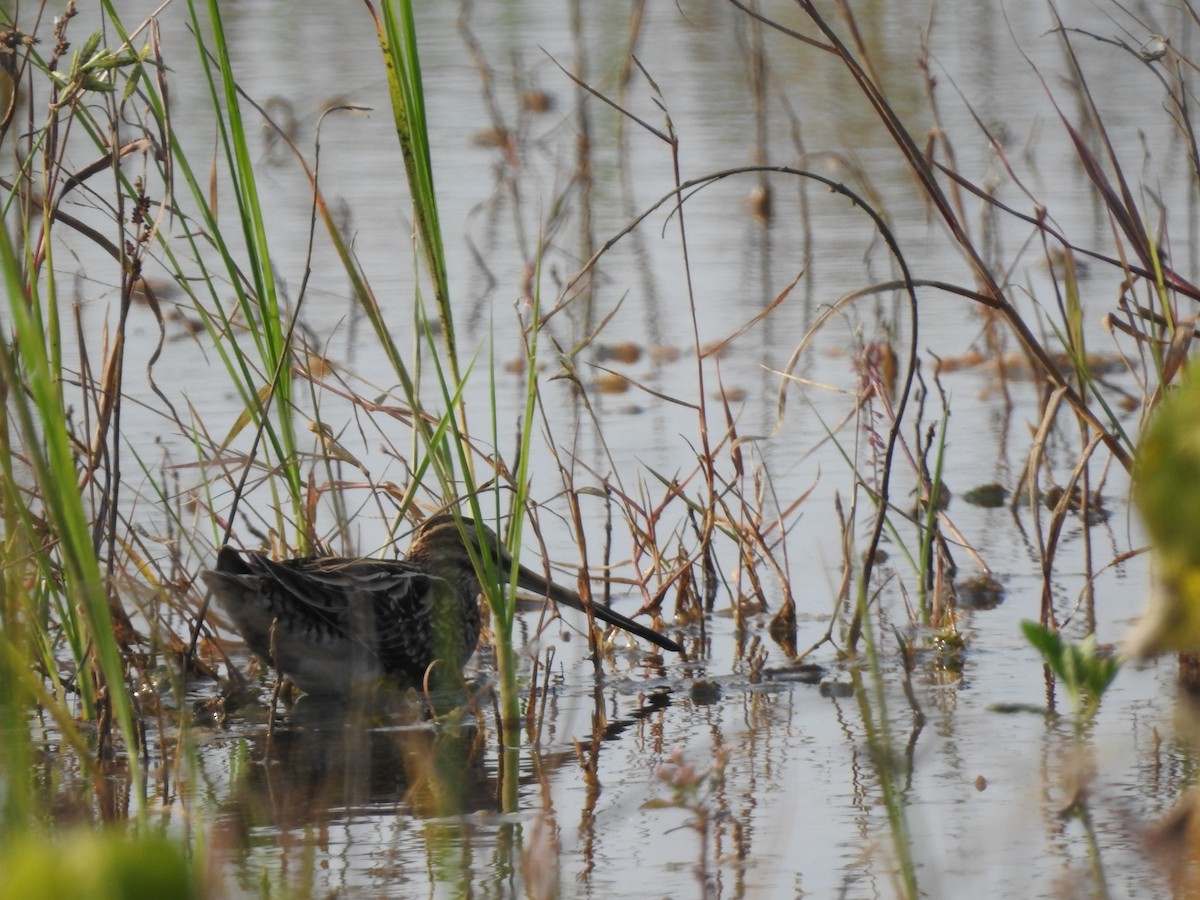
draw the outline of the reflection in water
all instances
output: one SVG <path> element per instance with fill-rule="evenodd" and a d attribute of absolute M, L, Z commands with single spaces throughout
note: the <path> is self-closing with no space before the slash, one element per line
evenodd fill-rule
<path fill-rule="evenodd" d="M 551 777 L 563 768 L 581 767 L 588 790 L 586 821 L 592 821 L 601 790 L 597 772 L 602 746 L 622 739 L 634 727 L 657 718 L 672 705 L 669 691 L 648 694 L 630 714 L 613 719 L 605 715 L 603 695 L 597 695 L 591 739 L 570 747 L 533 753 L 521 773 L 521 793 L 531 796 L 531 807 L 542 807 L 526 837 L 518 822 L 499 817 L 501 793 L 494 741 L 496 732 L 471 719 L 427 721 L 418 702 L 406 708 L 396 697 L 361 699 L 353 705 L 303 696 L 273 727 L 247 735 L 236 754 L 243 758 L 217 824 L 218 841 L 252 873 L 259 857 L 247 854 L 264 836 L 287 844 L 310 833 L 324 834 L 335 825 L 352 829 L 368 822 L 426 821 L 425 839 L 455 848 L 454 853 L 470 856 L 473 844 L 494 827 L 509 835 L 500 841 L 509 851 L 500 855 L 513 865 L 519 853 L 528 876 L 544 882 L 557 867 L 554 856 L 545 859 L 548 823 L 554 816 L 548 791 Z M 485 839 L 485 846 L 493 846 L 496 835 Z"/>
<path fill-rule="evenodd" d="M 232 796 L 233 812 L 247 824 L 269 824 L 283 831 L 365 814 L 370 815 L 400 810 L 422 817 L 498 810 L 496 786 L 484 770 L 484 735 L 473 721 L 446 725 L 421 721 L 419 711 L 390 716 L 391 711 L 364 704 L 353 705 L 305 696 L 270 730 L 249 737 L 254 764 L 247 767 Z"/>

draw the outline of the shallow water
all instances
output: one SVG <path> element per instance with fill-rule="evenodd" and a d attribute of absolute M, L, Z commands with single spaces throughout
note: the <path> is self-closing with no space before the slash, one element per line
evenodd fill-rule
<path fill-rule="evenodd" d="M 303 702 L 281 713 L 273 734 L 252 710 L 196 734 L 197 775 L 179 799 L 211 848 L 212 864 L 232 894 L 261 895 L 269 885 L 320 896 L 891 896 L 898 893 L 891 832 L 863 721 L 881 713 L 867 675 L 825 644 L 808 658 L 821 673 L 795 672 L 758 614 L 745 622 L 767 653 L 761 678 L 729 612 L 745 580 L 732 545 L 718 543 L 721 585 L 701 643 L 688 626 L 689 659 L 653 659 L 621 646 L 594 671 L 576 613 L 536 640 L 537 615 L 523 616 L 521 639 L 554 653 L 541 733 L 524 747 L 520 814 L 499 813 L 495 720 L 485 699 L 480 733 L 379 719 L 330 722 Z M 835 606 L 842 555 L 834 497 L 848 504 L 855 478 L 828 431 L 855 408 L 857 343 L 887 339 L 904 348 L 911 330 L 902 297 L 864 297 L 836 316 L 802 357 L 779 421 L 779 373 L 823 309 L 843 294 L 896 276 L 869 220 L 843 197 L 773 175 L 774 217 L 766 224 L 749 214 L 749 174 L 700 190 L 684 207 L 698 335 L 693 337 L 678 226 L 669 203 L 605 255 L 594 284 L 591 312 L 572 304 L 542 334 L 544 429 L 535 436 L 531 496 L 544 505 L 544 538 L 553 561 L 576 560 L 547 433 L 581 488 L 605 476 L 646 507 L 666 496 L 662 479 L 690 477 L 700 450 L 696 348 L 732 336 L 804 272 L 786 301 L 701 368 L 714 441 L 724 427 L 723 386 L 748 465 L 763 472 L 768 511 L 810 494 L 789 516 L 784 573 L 797 602 L 801 650 L 818 641 Z M 1039 659 L 1018 628 L 1040 613 L 1042 579 L 1030 508 L 986 510 L 955 500 L 948 513 L 1006 588 L 998 608 L 961 612 L 962 662 L 919 652 L 907 678 L 892 628 L 908 635 L 914 578 L 893 541 L 876 583 L 885 702 L 919 886 L 926 896 L 1086 897 L 1093 892 L 1084 829 L 1063 811 L 1083 774 L 1107 882 L 1113 896 L 1154 896 L 1166 887 L 1143 847 L 1145 833 L 1191 784 L 1194 744 L 1173 722 L 1172 664 L 1123 669 L 1086 734 L 1076 738 L 1061 689 L 1053 698 L 1062 718 L 1039 713 L 1052 699 Z M 465 49 L 457 4 L 426 4 L 419 13 L 423 71 L 434 132 L 436 178 L 464 359 L 480 354 L 467 392 L 478 435 L 490 442 L 489 406 L 497 405 L 497 443 L 508 454 L 524 398 L 522 378 L 502 366 L 517 357 L 533 248 L 575 168 L 577 91 L 550 59 L 571 66 L 576 53 L 567 9 L 514 2 L 473 7 L 468 21 L 490 63 L 501 112 L 524 129 L 515 166 L 474 138 L 490 125 L 479 73 Z M 371 20 L 360 2 L 225 4 L 236 69 L 247 95 L 295 113 L 297 145 L 310 157 L 321 110 L 337 99 L 373 110 L 330 113 L 320 127 L 322 190 L 339 211 L 402 349 L 413 346 L 414 264 L 405 184 Z M 1006 179 L 967 110 L 1006 136 L 1008 159 L 1063 232 L 1109 253 L 1112 233 L 1048 96 L 1078 121 L 1047 7 L 1003 15 L 996 3 L 937 8 L 931 44 L 940 113 L 960 170 L 1029 215 L 1034 204 Z M 878 120 L 832 58 L 768 34 L 768 162 L 814 170 L 879 200 L 917 278 L 972 283 L 963 260 L 930 217 Z M 661 89 L 678 138 L 683 179 L 752 162 L 755 152 L 745 16 L 726 4 L 651 4 L 636 55 Z M 669 147 L 634 125 L 592 99 L 592 239 L 583 240 L 576 194 L 541 258 L 544 307 L 592 252 L 673 187 Z M 994 367 L 984 364 L 941 376 L 950 407 L 944 480 L 957 494 L 990 480 L 1016 488 L 1040 414 L 1037 387 L 1015 377 L 1008 410 Z M 1079 50 L 1121 161 L 1149 192 L 1188 177 L 1186 149 L 1170 132 L 1153 77 L 1116 49 L 1079 38 Z M 354 309 L 342 269 L 318 234 L 303 302 L 307 334 L 370 395 L 390 388 L 390 370 Z M 933 124 L 915 67 L 929 12 L 902 4 L 859 4 L 855 11 L 891 102 L 920 140 Z M 284 151 L 263 141 L 256 164 L 278 279 L 294 303 L 305 274 L 311 195 Z M 176 327 L 155 376 L 162 390 L 221 434 L 242 407 L 210 350 Z M 161 15 L 179 137 L 202 159 L 213 132 L 181 6 Z M 993 238 L 1014 302 L 1036 322 L 1058 321 L 1050 275 L 1026 225 L 1001 217 Z M 980 310 L 966 299 L 923 290 L 917 344 L 931 390 L 933 361 L 984 348 Z M 354 410 L 322 391 L 319 411 L 369 472 L 342 471 L 350 483 L 405 481 L 403 464 L 381 444 L 406 445 L 386 417 L 359 433 Z M 1118 643 L 1142 605 L 1148 579 L 1140 556 L 1103 569 L 1093 582 L 1099 641 Z M 588 4 L 584 29 L 591 83 L 610 96 L 627 52 L 628 10 Z M 1083 530 L 1076 515 L 1064 531 L 1051 587 L 1056 611 L 1073 640 L 1085 634 Z M 1126 507 L 1127 478 L 1113 465 L 1102 488 L 1109 517 L 1088 531 L 1095 569 L 1143 541 Z M 189 441 L 169 431 L 148 389 L 132 380 L 125 429 L 134 450 L 188 460 Z M 572 348 L 616 308 L 600 343 L 632 342 L 645 352 L 631 364 L 586 351 L 576 362 L 590 405 L 563 379 L 549 339 Z M 1085 284 L 1086 329 L 1094 353 L 1128 349 L 1104 329 L 1122 274 L 1093 265 Z M 367 553 L 384 543 L 387 524 L 359 485 L 344 492 L 358 516 L 342 550 Z M 115 296 L 80 255 L 78 295 L 87 334 L 111 319 Z M 704 773 L 726 752 L 723 768 L 678 805 L 662 766 L 687 761 Z M 1070 25 L 1108 36 L 1119 8 L 1064 2 L 1058 11 Z M 1047 463 L 1062 482 L 1080 453 L 1079 435 L 1064 428 L 1051 435 Z M 1194 216 L 1174 225 L 1172 258 L 1183 275 L 1194 275 Z M 647 82 L 636 77 L 622 103 L 658 128 L 664 122 Z M 458 805 L 422 779 L 431 758 L 450 760 Z M 600 499 L 583 497 L 590 554 L 603 546 L 605 509 Z M 678 504 L 657 536 L 665 553 L 693 536 Z M 152 349 L 158 326 L 139 309 L 130 373 Z M 837 437 L 862 473 L 872 472 L 868 447 L 849 425 Z M 1194 40 L 1177 10 L 1153 8 L 1182 53 Z M 518 91 L 535 85 L 554 98 L 550 112 L 518 114 Z M 645 386 L 610 395 L 597 386 L 605 368 Z M 907 508 L 913 478 L 901 464 L 892 502 Z M 627 561 L 632 543 L 618 519 L 611 557 Z M 159 520 L 148 492 L 133 515 L 153 531 Z M 1110 383 L 1140 398 L 1134 374 L 1118 368 Z M 800 28 L 794 8 L 772 3 L 763 11 Z M 783 597 L 776 574 L 761 572 L 769 604 Z M 862 550 L 871 513 L 863 496 L 857 538 Z M 641 598 L 617 589 L 618 608 L 632 613 Z M 1137 432 L 1140 409 L 1119 413 L 1124 429 Z M 978 571 L 966 551 L 954 550 L 963 576 Z M 195 683 L 193 703 L 216 694 L 215 684 Z M 717 454 L 722 477 L 734 478 L 727 447 Z M 471 668 L 480 679 L 495 671 L 486 655 Z M 655 347 L 678 349 L 676 360 L 653 360 Z M 494 400 L 485 370 L 498 360 Z M 261 487 L 243 505 L 272 502 Z M 922 428 L 940 415 L 931 397 Z"/>

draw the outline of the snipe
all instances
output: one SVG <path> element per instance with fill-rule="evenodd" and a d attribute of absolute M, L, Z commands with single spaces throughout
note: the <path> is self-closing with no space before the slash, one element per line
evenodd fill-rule
<path fill-rule="evenodd" d="M 242 555 L 227 545 L 219 551 L 216 569 L 201 573 L 250 648 L 310 694 L 337 695 L 386 675 L 402 686 L 421 686 L 431 664 L 440 660 L 456 676 L 475 649 L 481 626 L 479 602 L 481 586 L 463 539 L 463 530 L 479 556 L 475 522 L 464 518 L 462 532 L 453 516 L 445 513 L 428 519 L 417 528 L 407 558 L 398 560 L 310 557 L 274 562 L 255 552 Z M 586 609 L 579 596 L 513 561 L 489 528 L 481 528 L 506 584 L 515 566 L 518 586 L 580 611 Z M 672 652 L 682 652 L 682 647 L 668 637 L 606 608 L 593 605 L 593 616 Z"/>

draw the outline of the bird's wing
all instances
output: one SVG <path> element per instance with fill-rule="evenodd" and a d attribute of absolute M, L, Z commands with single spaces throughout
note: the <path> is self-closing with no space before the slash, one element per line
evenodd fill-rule
<path fill-rule="evenodd" d="M 268 578 L 277 590 L 287 595 L 294 608 L 304 610 L 331 628 L 361 636 L 365 628 L 374 633 L 376 641 L 385 644 L 393 631 L 403 627 L 405 622 L 421 616 L 431 602 L 433 576 L 402 561 L 329 557 L 313 557 L 277 562 L 258 556 L 247 560 L 258 576 Z"/>

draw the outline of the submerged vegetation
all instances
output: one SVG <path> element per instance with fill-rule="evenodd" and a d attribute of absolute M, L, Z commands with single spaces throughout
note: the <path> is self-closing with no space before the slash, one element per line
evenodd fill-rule
<path fill-rule="evenodd" d="M 1042 9 L 1061 62 L 1051 74 L 1024 60 L 1088 198 L 1087 224 L 1043 198 L 1033 152 L 988 118 L 930 50 L 937 14 L 924 26 L 917 88 L 883 66 L 882 33 L 847 5 L 798 1 L 782 21 L 756 3 L 721 3 L 752 104 L 735 127 L 745 165 L 697 170 L 675 92 L 649 56 L 645 3 L 633 2 L 616 71 L 590 69 L 584 4 L 567 4 L 573 60 L 537 70 L 575 100 L 545 135 L 529 123 L 554 108 L 544 86 L 516 77 L 508 92 L 466 2 L 456 23 L 490 120 L 474 139 L 495 156 L 480 217 L 510 216 L 520 295 L 514 309 L 456 295 L 432 113 L 445 98 L 422 60 L 428 31 L 407 0 L 374 0 L 344 14 L 375 34 L 377 83 L 387 85 L 395 170 L 370 176 L 407 182 L 406 233 L 360 224 L 330 189 L 324 135 L 365 108 L 333 85 L 305 143 L 287 102 L 248 91 L 229 6 L 174 0 L 143 21 L 109 0 L 98 11 L 21 7 L 0 38 L 4 215 L 0 259 L 8 299 L 0 310 L 0 856 L 18 854 L 26 866 L 0 868 L 0 897 L 29 896 L 31 874 L 61 851 L 98 859 L 95 897 L 247 894 L 300 896 L 421 880 L 460 893 L 565 895 L 563 807 L 578 806 L 579 881 L 629 892 L 603 872 L 603 787 L 655 822 L 636 831 L 655 838 L 687 825 L 691 865 L 634 887 L 661 893 L 753 894 L 757 784 L 804 782 L 758 733 L 801 684 L 838 704 L 837 728 L 853 736 L 851 799 L 864 831 L 841 886 L 863 876 L 882 894 L 932 894 L 930 823 L 914 819 L 916 748 L 929 714 L 979 656 L 1019 646 L 978 626 L 1022 576 L 1026 681 L 1044 684 L 1046 744 L 1055 745 L 1060 687 L 1071 706 L 1066 749 L 1045 750 L 1047 806 L 1084 824 L 1068 874 L 1098 897 L 1114 891 L 1088 788 L 1097 776 L 1091 746 L 1106 694 L 1127 677 L 1112 648 L 1134 608 L 1106 606 L 1096 587 L 1141 556 L 1137 535 L 1111 526 L 1136 466 L 1149 533 L 1190 635 L 1197 616 L 1193 532 L 1173 517 L 1191 471 L 1175 457 L 1137 455 L 1142 422 L 1188 376 L 1200 291 L 1190 270 L 1200 159 L 1191 113 L 1196 65 L 1177 42 L 1113 5 L 1125 36 L 1114 38 Z M 487 540 L 476 541 L 486 617 L 484 660 L 455 711 L 432 720 L 413 691 L 336 707 L 303 698 L 249 656 L 198 580 L 225 544 L 291 555 L 389 556 L 417 522 L 448 508 L 497 530 L 507 552 L 601 607 L 620 600 L 685 644 L 684 660 L 628 645 L 579 614 L 594 679 L 571 695 L 576 663 L 549 610 L 523 612 Z M 784 262 L 763 256 L 752 310 L 704 298 L 718 252 L 696 239 L 709 196 L 738 191 L 738 216 L 758 247 L 798 235 Z M 328 888 L 329 820 L 385 810 L 400 834 L 360 872 Z M 1090 61 L 1144 81 L 1166 149 L 1114 134 Z M 1005 435 L 1027 429 L 1001 473 L 954 423 L 972 388 L 947 386 L 964 372 L 982 373 Z M 808 150 L 810 124 L 789 99 L 794 61 L 855 118 L 846 153 Z M 670 295 L 669 327 L 628 325 L 608 280 L 630 260 L 648 304 Z M 1192 850 L 1147 831 L 1171 885 L 1187 890 Z M 737 387 L 729 355 L 757 340 L 775 352 L 756 361 L 759 397 Z M 623 739 L 647 759 L 636 777 L 606 774 L 600 758 Z M 1008 522 L 1025 556 L 993 569 L 987 531 Z M 966 307 L 975 338 L 948 353 L 937 320 Z M 320 263 L 346 286 L 335 313 L 316 312 Z M 672 248 L 669 291 L 658 286 L 648 243 L 653 232 Z M 564 737 L 569 700 L 594 695 L 583 737 Z M 1182 741 L 1171 790 L 1182 796 L 1199 748 Z M 666 463 L 652 453 L 650 432 L 678 435 L 685 452 Z M 268 198 L 290 189 L 308 211 L 299 229 Z M 81 283 L 113 288 L 103 312 L 78 301 Z M 814 363 L 835 348 L 850 376 L 840 385 Z M 1200 650 L 1168 625 L 1151 649 Z M 611 394 L 637 398 L 626 422 L 605 415 Z M 635 169 L 665 179 L 652 200 L 635 190 Z M 414 274 L 400 297 L 385 268 L 400 261 Z M 1194 36 L 1200 19 L 1186 2 L 1171 18 Z M 727 733 L 719 711 L 731 708 L 750 738 Z M 161 862 L 130 887 L 130 859 Z M 951 512 L 952 490 L 989 516 Z M 181 71 L 195 76 L 181 117 Z M 302 262 L 278 249 L 288 228 Z M 490 279 L 487 247 L 470 248 Z M 554 797 L 567 772 L 571 802 Z"/>

